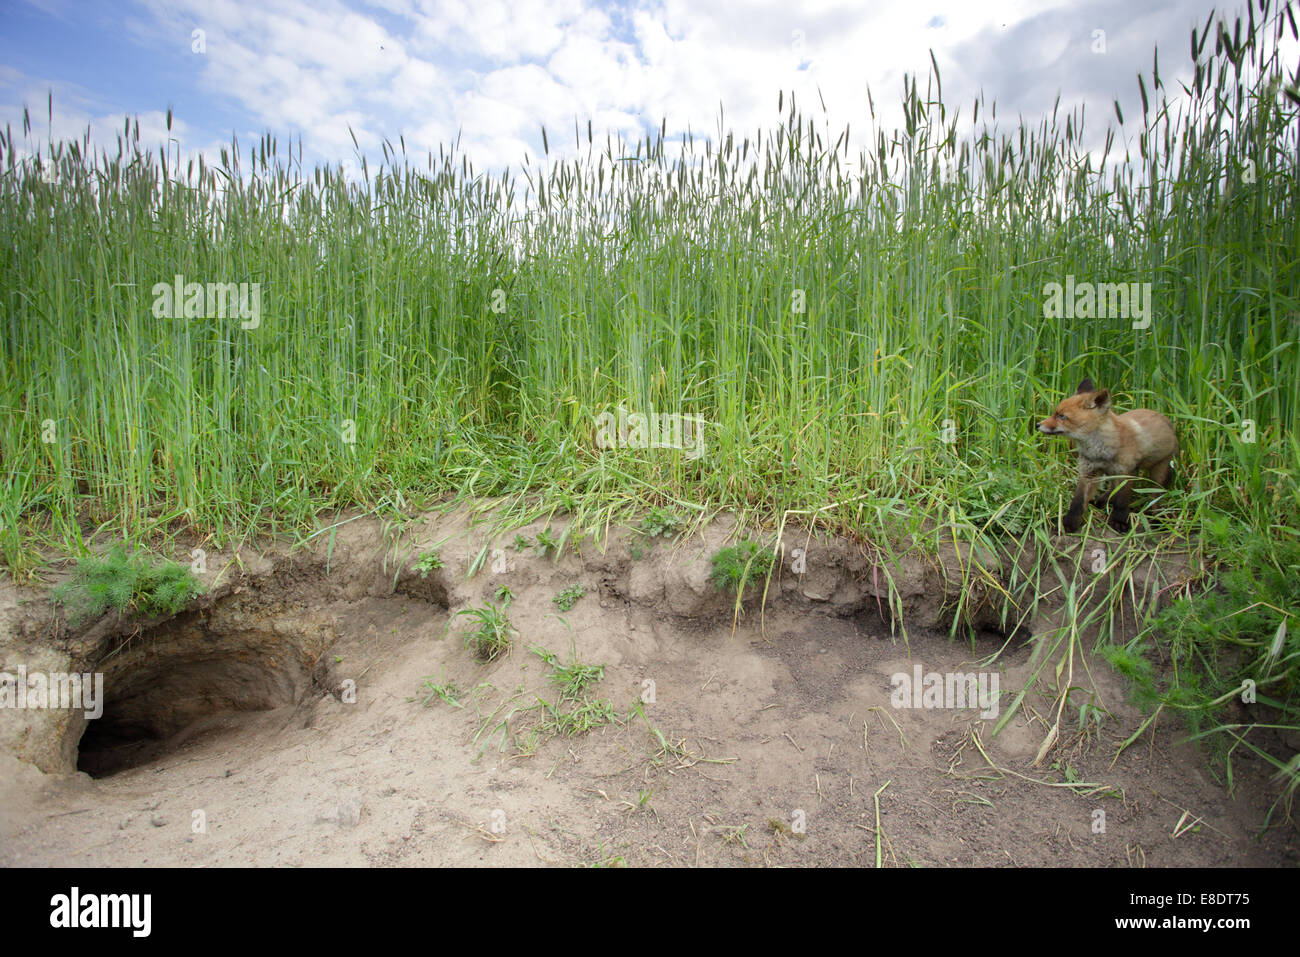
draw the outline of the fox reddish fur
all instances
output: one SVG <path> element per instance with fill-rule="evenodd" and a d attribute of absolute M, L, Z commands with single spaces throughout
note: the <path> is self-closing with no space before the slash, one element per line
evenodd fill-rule
<path fill-rule="evenodd" d="M 1148 409 L 1137 409 L 1118 415 L 1113 412 L 1109 389 L 1096 389 L 1091 379 L 1085 377 L 1075 393 L 1058 404 L 1053 415 L 1039 423 L 1038 430 L 1044 434 L 1065 436 L 1074 442 L 1079 457 L 1079 477 L 1072 501 L 1061 522 L 1065 530 L 1074 534 L 1081 527 L 1084 509 L 1093 497 L 1098 479 L 1104 476 L 1130 476 L 1110 497 L 1111 514 L 1109 524 L 1118 531 L 1128 531 L 1134 476 L 1145 470 L 1154 482 L 1167 489 L 1172 479 L 1171 462 L 1178 452 L 1178 442 L 1173 425 L 1166 416 Z"/>

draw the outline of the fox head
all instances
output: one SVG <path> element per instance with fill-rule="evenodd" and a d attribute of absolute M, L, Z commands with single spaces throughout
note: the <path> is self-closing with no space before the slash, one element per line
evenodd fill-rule
<path fill-rule="evenodd" d="M 1108 389 L 1096 389 L 1090 378 L 1084 378 L 1074 394 L 1057 404 L 1054 414 L 1038 424 L 1038 431 L 1050 435 L 1073 435 L 1090 433 L 1096 429 L 1111 409 L 1111 397 Z"/>

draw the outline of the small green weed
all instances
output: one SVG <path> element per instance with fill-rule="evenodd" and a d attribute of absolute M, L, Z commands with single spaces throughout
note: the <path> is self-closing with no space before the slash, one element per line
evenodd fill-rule
<path fill-rule="evenodd" d="M 538 533 L 536 543 L 537 552 L 539 556 L 544 557 L 550 552 L 558 551 L 559 543 L 557 539 L 553 536 L 551 527 L 548 526 L 546 529 Z"/>
<path fill-rule="evenodd" d="M 568 665 L 558 664 L 558 656 L 535 644 L 528 649 L 540 657 L 552 670 L 549 676 L 560 688 L 562 700 L 579 700 L 591 685 L 603 679 L 603 665 L 583 665 L 575 659 Z"/>
<path fill-rule="evenodd" d="M 515 631 L 502 608 L 489 604 L 481 608 L 466 609 L 457 613 L 457 617 L 468 616 L 479 624 L 464 634 L 465 647 L 472 649 L 478 660 L 489 662 L 504 654 L 508 654 Z"/>
<path fill-rule="evenodd" d="M 585 595 L 585 590 L 583 586 L 575 583 L 562 591 L 553 598 L 553 602 L 558 606 L 560 610 L 566 612 L 570 610 L 576 602 Z"/>
<path fill-rule="evenodd" d="M 745 839 L 745 834 L 749 824 L 742 825 L 721 825 L 714 829 L 721 836 L 724 844 L 731 844 L 738 843 L 747 850 L 750 848 Z"/>
<path fill-rule="evenodd" d="M 683 524 L 681 519 L 673 513 L 661 507 L 656 507 L 640 523 L 639 530 L 648 537 L 652 538 L 660 536 L 671 537 Z"/>
<path fill-rule="evenodd" d="M 459 708 L 465 707 L 458 698 L 464 693 L 451 681 L 445 681 L 441 679 L 435 682 L 432 676 L 426 676 L 421 690 L 429 692 L 422 702 L 426 706 L 436 697 L 453 706 Z"/>
<path fill-rule="evenodd" d="M 415 566 L 415 570 L 419 572 L 421 578 L 427 578 L 430 571 L 437 569 L 442 568 L 444 563 L 439 556 L 437 549 L 432 549 L 423 553 Z"/>
<path fill-rule="evenodd" d="M 192 575 L 188 567 L 171 561 L 153 562 L 142 552 L 129 553 L 124 545 L 117 545 L 105 556 L 90 556 L 79 560 L 70 580 L 54 589 L 52 597 L 54 604 L 68 607 L 70 621 L 77 623 L 101 615 L 110 608 L 123 615 L 134 614 L 147 617 L 176 614 L 193 598 L 202 593 L 202 586 Z"/>
<path fill-rule="evenodd" d="M 621 855 L 611 855 L 606 853 L 602 843 L 599 843 L 596 853 L 598 859 L 589 865 L 591 868 L 623 868 L 627 866 L 625 858 Z"/>
<path fill-rule="evenodd" d="M 775 557 L 773 551 L 747 539 L 736 545 L 722 548 L 712 558 L 713 569 L 710 577 L 718 591 L 727 590 L 738 591 L 766 576 L 773 564 Z"/>
<path fill-rule="evenodd" d="M 556 655 L 537 645 L 528 648 L 550 667 L 549 679 L 558 686 L 560 696 L 553 702 L 537 695 L 535 705 L 514 710 L 512 714 L 536 713 L 540 716 L 530 724 L 511 730 L 515 746 L 521 756 L 531 756 L 547 736 L 574 737 L 606 724 L 619 721 L 620 717 L 608 700 L 589 698 L 590 687 L 603 678 L 604 665 L 584 665 L 573 656 L 569 665 L 560 664 Z"/>
<path fill-rule="evenodd" d="M 583 734 L 593 729 L 618 720 L 618 714 L 609 701 L 604 699 L 583 701 L 568 711 L 544 701 L 542 703 L 549 715 L 549 719 L 543 724 L 543 728 L 556 734 L 571 737 Z"/>

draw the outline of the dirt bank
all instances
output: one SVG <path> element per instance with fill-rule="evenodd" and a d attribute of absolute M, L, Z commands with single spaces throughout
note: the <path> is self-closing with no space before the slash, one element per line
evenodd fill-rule
<path fill-rule="evenodd" d="M 104 715 L 93 722 L 71 709 L 0 710 L 0 862 L 7 865 L 722 864 L 857 865 L 1280 865 L 1300 861 L 1292 825 L 1260 831 L 1277 788 L 1264 768 L 1238 761 L 1231 796 L 1170 722 L 1114 757 L 1142 719 L 1105 663 L 1082 654 L 1057 676 L 1031 655 L 1033 633 L 1061 624 L 1062 604 L 1045 596 L 1004 620 L 992 600 L 1032 557 L 888 555 L 848 543 L 787 533 L 784 558 L 760 612 L 760 593 L 749 594 L 740 617 L 708 580 L 711 556 L 734 535 L 725 519 L 674 545 L 625 531 L 555 556 L 512 545 L 518 533 L 535 542 L 546 522 L 492 537 L 464 511 L 422 517 L 396 533 L 372 518 L 350 520 L 304 547 L 208 554 L 205 596 L 173 619 L 128 623 L 110 617 L 72 630 L 51 617 L 43 591 L 0 589 L 0 670 L 100 672 L 104 675 Z M 916 676 L 920 673 L 996 680 L 1000 698 L 954 706 L 900 707 L 898 675 Z M 479 622 L 456 612 L 503 607 L 511 650 L 487 662 L 466 647 L 461 635 Z M 1135 575 L 1134 595 L 1163 588 L 1188 569 L 1174 558 Z M 1062 711 L 1055 748 L 1033 763 L 1058 714 L 1056 686 L 1084 686 Z M 1041 677 L 999 734 L 994 725 L 1036 671 Z M 436 543 L 443 566 L 418 574 L 414 560 Z M 566 611 L 554 599 L 576 584 L 584 591 Z M 958 642 L 946 637 L 954 615 L 962 619 Z M 917 692 L 909 703 L 953 705 Z"/>

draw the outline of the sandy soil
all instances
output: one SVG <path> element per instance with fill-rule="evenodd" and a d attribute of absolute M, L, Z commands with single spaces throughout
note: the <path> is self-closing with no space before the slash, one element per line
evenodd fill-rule
<path fill-rule="evenodd" d="M 110 649 L 106 734 L 77 757 L 83 722 L 8 710 L 0 713 L 0 863 L 7 865 L 794 865 L 1277 866 L 1300 862 L 1294 825 L 1263 827 L 1276 786 L 1255 763 L 1237 761 L 1235 795 L 1229 795 L 1175 725 L 1164 723 L 1116 759 L 1116 747 L 1142 720 L 1104 663 L 1079 661 L 1073 684 L 1092 684 L 1110 717 L 1085 734 L 1068 708 L 1057 745 L 1037 768 L 1032 764 L 1055 713 L 1054 697 L 1034 691 L 1000 735 L 978 709 L 893 707 L 891 676 L 914 671 L 997 673 L 1005 708 L 1031 671 L 1027 631 L 1005 639 L 984 628 L 973 642 L 951 642 L 939 631 L 942 602 L 903 582 L 913 620 L 905 640 L 891 624 L 871 558 L 842 543 L 808 542 L 803 579 L 784 567 L 763 614 L 755 597 L 734 625 L 728 602 L 707 584 L 708 558 L 731 532 L 724 521 L 675 546 L 619 532 L 602 552 L 590 544 L 559 559 L 509 547 L 514 531 L 495 542 L 461 511 L 422 519 L 392 539 L 371 519 L 350 522 L 306 549 L 209 556 L 208 594 L 193 613 L 140 627 L 114 621 L 70 631 L 55 629 L 42 594 L 7 586 L 0 594 L 0 665 L 98 667 Z M 531 647 L 605 669 L 584 700 L 595 711 L 606 701 L 616 719 L 578 735 L 547 727 L 539 696 L 566 713 L 548 664 Z M 484 606 L 504 583 L 514 594 L 507 613 L 516 634 L 510 654 L 483 663 L 464 647 L 465 608 Z M 410 569 L 415 554 L 437 541 L 445 565 L 423 578 Z M 163 739 L 126 740 L 148 708 Z M 455 707 L 422 687 L 428 676 L 459 689 Z M 564 613 L 552 599 L 575 582 L 586 594 Z M 1006 644 L 995 665 L 979 663 Z"/>

